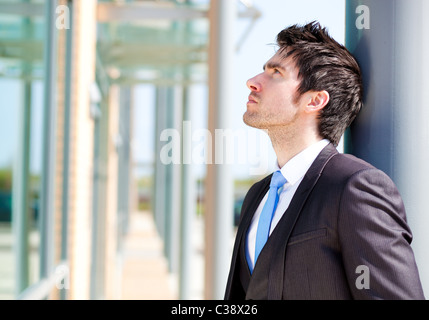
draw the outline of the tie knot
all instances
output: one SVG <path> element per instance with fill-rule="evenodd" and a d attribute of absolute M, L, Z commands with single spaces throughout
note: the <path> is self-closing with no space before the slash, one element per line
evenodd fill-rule
<path fill-rule="evenodd" d="M 287 182 L 283 175 L 282 175 L 281 171 L 275 171 L 271 179 L 270 187 L 273 187 L 278 188 L 282 186 Z"/>

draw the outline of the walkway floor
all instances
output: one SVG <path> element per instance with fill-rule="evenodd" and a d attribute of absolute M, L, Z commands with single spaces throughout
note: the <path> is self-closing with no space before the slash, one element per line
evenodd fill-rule
<path fill-rule="evenodd" d="M 126 300 L 170 300 L 177 299 L 177 293 L 176 282 L 172 275 L 168 272 L 167 262 L 163 254 L 163 245 L 161 240 L 156 231 L 153 219 L 150 213 L 142 212 L 131 214 L 130 221 L 130 230 L 124 244 L 124 253 L 122 269 L 122 290 L 121 299 Z"/>

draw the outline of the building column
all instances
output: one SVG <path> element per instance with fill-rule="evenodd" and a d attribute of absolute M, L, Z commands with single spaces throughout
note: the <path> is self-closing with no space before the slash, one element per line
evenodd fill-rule
<path fill-rule="evenodd" d="M 69 190 L 70 194 L 69 207 L 69 242 L 70 288 L 68 298 L 72 300 L 85 300 L 90 298 L 90 274 L 91 252 L 91 223 L 93 192 L 93 152 L 94 130 L 94 118 L 90 110 L 91 99 L 90 94 L 90 89 L 95 81 L 96 58 L 96 14 L 97 0 L 73 0 L 73 50 L 72 54 L 73 62 L 71 116 L 71 130 L 72 134 L 70 148 L 70 171 Z"/>
<path fill-rule="evenodd" d="M 155 153 L 156 157 L 154 163 L 154 181 L 152 205 L 153 209 L 154 218 L 157 230 L 163 240 L 165 240 L 165 218 L 166 196 L 166 167 L 160 160 L 159 156 L 161 152 L 163 145 L 160 140 L 160 136 L 162 132 L 167 126 L 166 122 L 167 106 L 167 88 L 163 86 L 156 87 L 155 125 Z"/>
<path fill-rule="evenodd" d="M 346 5 L 346 46 L 354 54 L 362 68 L 365 92 L 364 107 L 359 116 L 351 127 L 349 151 L 366 160 L 389 175 L 397 185 L 405 204 L 408 221 L 414 236 L 412 244 L 424 290 L 428 295 L 429 289 L 429 254 L 427 248 L 429 224 L 429 215 L 427 211 L 426 191 L 429 178 L 429 130 L 427 124 L 429 117 L 429 110 L 427 106 L 429 81 L 429 64 L 427 60 L 429 53 L 429 39 L 426 33 L 429 23 L 425 16 L 429 11 L 429 2 L 425 0 L 406 1 L 402 0 L 347 0 Z"/>
<path fill-rule="evenodd" d="M 164 249 L 168 264 L 168 268 L 171 273 L 176 274 L 178 270 L 179 256 L 179 234 L 180 230 L 179 225 L 180 221 L 181 199 L 181 194 L 179 190 L 182 188 L 181 181 L 181 164 L 180 131 L 182 115 L 182 92 L 179 86 L 167 87 L 167 108 L 166 119 L 167 123 L 166 130 L 172 130 L 173 135 L 171 136 L 172 140 L 168 142 L 163 148 L 169 149 L 169 146 L 172 146 L 171 153 L 171 158 L 168 156 L 169 163 L 164 163 L 166 172 L 165 193 L 166 200 L 165 203 L 165 220 Z M 161 156 L 165 154 L 161 150 Z M 163 135 L 160 139 L 166 138 Z"/>
<path fill-rule="evenodd" d="M 29 210 L 30 196 L 29 191 L 30 169 L 30 145 L 32 104 L 31 106 L 32 92 L 32 84 L 31 80 L 24 80 L 22 85 L 23 93 L 23 100 L 20 106 L 17 138 L 18 136 L 18 143 L 16 147 L 16 160 L 14 161 L 12 190 L 13 194 L 12 208 L 14 237 L 14 250 L 16 257 L 16 278 L 15 293 L 17 297 L 30 284 L 29 273 Z M 23 27 L 26 37 L 30 37 L 33 24 L 29 18 L 23 18 Z M 31 75 L 31 64 L 25 61 L 22 65 L 24 75 L 27 76 Z"/>
<path fill-rule="evenodd" d="M 232 77 L 234 50 L 234 24 L 236 17 L 236 2 L 229 0 L 212 0 L 209 14 L 210 26 L 209 65 L 209 95 L 208 128 L 213 139 L 211 154 L 213 163 L 207 165 L 207 174 L 205 184 L 205 208 L 204 212 L 205 222 L 205 299 L 222 299 L 225 291 L 232 250 L 231 246 L 233 225 L 233 180 L 230 166 L 225 163 L 225 156 L 220 160 L 221 150 L 215 150 L 223 145 L 222 141 L 215 140 L 217 130 L 232 128 L 230 122 L 233 98 L 232 91 Z"/>
<path fill-rule="evenodd" d="M 40 255 L 40 279 L 48 278 L 54 271 L 54 208 L 55 196 L 56 150 L 57 100 L 56 102 L 57 68 L 57 64 L 53 62 L 57 56 L 57 30 L 55 26 L 55 12 L 57 1 L 46 2 L 45 8 L 46 26 L 46 36 L 44 62 L 45 69 L 44 82 L 44 98 L 43 121 L 44 125 L 43 132 L 43 151 L 40 202 L 40 246 L 41 250 Z"/>
<path fill-rule="evenodd" d="M 184 300 L 189 300 L 191 296 L 192 270 L 192 238 L 193 234 L 192 229 L 196 211 L 196 204 L 195 181 L 192 160 L 192 130 L 190 124 L 192 112 L 189 101 L 190 87 L 186 85 L 183 89 L 183 125 L 181 133 L 182 153 L 181 175 L 182 181 L 182 186 L 180 191 L 181 201 L 180 238 L 179 274 L 179 299 Z"/>

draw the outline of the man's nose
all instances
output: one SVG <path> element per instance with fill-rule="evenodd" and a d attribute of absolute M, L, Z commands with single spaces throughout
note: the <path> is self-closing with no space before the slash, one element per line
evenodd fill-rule
<path fill-rule="evenodd" d="M 247 81 L 247 86 L 251 91 L 258 92 L 261 90 L 261 85 L 259 79 L 259 75 L 256 76 L 252 78 Z"/>

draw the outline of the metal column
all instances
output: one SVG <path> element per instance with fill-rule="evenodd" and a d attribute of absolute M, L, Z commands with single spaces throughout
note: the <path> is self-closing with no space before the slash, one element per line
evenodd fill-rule
<path fill-rule="evenodd" d="M 16 294 L 19 295 L 29 284 L 29 207 L 30 155 L 31 101 L 31 82 L 25 81 L 23 85 L 24 96 L 24 100 L 20 107 L 19 114 L 18 137 L 17 152 L 13 170 L 13 199 L 12 203 L 13 219 L 14 250 L 16 257 Z"/>
<path fill-rule="evenodd" d="M 193 279 L 192 260 L 192 248 L 193 225 L 192 223 L 196 213 L 195 180 L 193 173 L 192 154 L 192 128 L 191 123 L 192 113 L 192 109 L 190 101 L 191 91 L 191 86 L 186 84 L 182 88 L 183 93 L 182 106 L 181 141 L 181 178 L 182 186 L 180 192 L 180 202 L 181 206 L 180 219 L 179 261 L 178 293 L 181 300 L 187 300 L 191 299 L 191 284 Z M 190 35 L 192 31 L 192 22 L 186 21 L 180 25 L 179 41 L 187 45 L 192 43 Z M 185 66 L 182 71 L 185 83 L 189 81 L 191 77 L 191 66 Z M 187 0 L 183 4 L 190 5 L 191 1 Z"/>
<path fill-rule="evenodd" d="M 165 190 L 166 168 L 164 164 L 160 161 L 159 156 L 163 145 L 159 139 L 161 133 L 166 127 L 167 101 L 166 100 L 167 91 L 166 87 L 160 87 L 162 86 L 156 88 L 155 125 L 155 153 L 157 156 L 154 163 L 154 179 L 152 205 L 154 213 L 154 218 L 159 235 L 164 239 L 165 229 L 165 210 L 166 194 Z"/>
<path fill-rule="evenodd" d="M 14 251 L 16 255 L 16 278 L 15 292 L 18 296 L 29 284 L 29 192 L 30 170 L 30 142 L 31 120 L 31 110 L 32 84 L 31 80 L 23 80 L 23 101 L 20 106 L 18 128 L 18 142 L 16 152 L 16 160 L 14 161 L 12 190 L 13 194 L 12 209 L 13 234 L 15 239 L 14 246 Z M 26 38 L 32 37 L 32 21 L 28 18 L 23 18 L 23 28 Z M 23 62 L 22 66 L 24 76 L 30 76 L 32 71 L 31 63 L 27 62 Z"/>
<path fill-rule="evenodd" d="M 57 37 L 57 30 L 55 26 L 56 10 L 57 0 L 46 1 L 45 7 L 46 31 L 46 36 L 44 60 L 45 71 L 44 84 L 44 118 L 43 145 L 42 178 L 40 205 L 40 229 L 41 238 L 40 242 L 41 258 L 41 262 L 40 273 L 41 279 L 47 278 L 53 273 L 54 269 L 54 201 L 55 193 L 54 186 L 55 182 L 56 144 L 56 120 L 57 114 L 56 105 L 56 84 L 57 80 L 56 65 L 57 47 L 56 43 Z"/>
<path fill-rule="evenodd" d="M 192 154 L 192 130 L 190 125 L 191 117 L 191 107 L 189 101 L 190 87 L 187 86 L 183 88 L 183 128 L 181 133 L 182 139 L 182 168 L 181 207 L 180 234 L 179 279 L 179 299 L 184 300 L 190 299 L 191 292 L 190 287 L 192 280 L 191 253 L 192 249 L 192 223 L 195 216 L 195 212 L 196 208 L 195 203 L 195 181 L 193 173 L 191 160 Z"/>
<path fill-rule="evenodd" d="M 130 213 L 130 191 L 131 193 L 130 182 L 132 179 L 131 156 L 131 141 L 133 132 L 132 129 L 133 125 L 131 116 L 133 107 L 132 100 L 132 96 L 133 88 L 124 85 L 120 90 L 119 130 L 121 142 L 119 147 L 118 158 L 118 239 L 118 251 L 122 251 L 123 240 L 123 236 L 127 233 Z"/>
<path fill-rule="evenodd" d="M 208 164 L 205 188 L 205 235 L 206 239 L 205 260 L 205 299 L 222 299 L 224 294 L 230 264 L 233 223 L 233 181 L 230 166 L 224 163 L 217 163 L 214 159 L 212 164 Z M 234 50 L 234 24 L 236 16 L 236 2 L 229 0 L 212 0 L 209 14 L 210 24 L 209 69 L 209 96 L 208 127 L 212 137 L 215 137 L 215 130 L 231 128 L 230 121 L 232 106 L 232 77 Z M 211 154 L 216 158 L 216 146 L 223 145 L 218 141 L 214 141 L 213 145 L 214 149 Z"/>
<path fill-rule="evenodd" d="M 165 188 L 166 192 L 165 211 L 165 225 L 164 244 L 165 254 L 167 258 L 169 271 L 176 274 L 178 268 L 179 236 L 180 193 L 181 185 L 181 165 L 173 162 L 166 164 L 166 181 Z M 180 132 L 181 121 L 182 117 L 182 93 L 179 86 L 167 87 L 167 129 L 170 130 L 172 129 L 176 132 Z M 178 156 L 174 154 L 181 148 L 172 148 L 172 159 Z M 177 143 L 182 143 L 176 139 L 173 135 L 171 143 L 175 144 Z"/>
<path fill-rule="evenodd" d="M 363 72 L 365 92 L 364 108 L 350 130 L 350 149 L 352 153 L 368 161 L 388 174 L 396 183 L 405 203 L 408 220 L 414 236 L 412 246 L 414 250 L 424 290 L 428 295 L 429 289 L 429 254 L 426 246 L 428 241 L 429 217 L 427 210 L 427 186 L 429 179 L 429 110 L 428 106 L 429 66 L 427 59 L 429 55 L 429 38 L 426 33 L 429 23 L 425 15 L 429 14 L 429 2 L 425 0 L 406 1 L 402 0 L 348 0 L 346 4 L 346 45 L 359 61 Z"/>
<path fill-rule="evenodd" d="M 72 78 L 72 73 L 73 57 L 72 53 L 73 47 L 73 36 L 72 32 L 73 28 L 73 5 L 72 0 L 68 0 L 67 3 L 69 10 L 70 29 L 66 31 L 66 55 L 65 60 L 66 64 L 64 93 L 65 97 L 64 102 L 64 126 L 63 149 L 63 171 L 62 184 L 61 233 L 61 261 L 67 261 L 69 256 L 68 251 L 68 233 L 70 185 L 69 186 L 70 168 L 70 154 L 71 148 L 70 146 L 72 122 L 71 124 L 72 114 L 72 87 L 73 83 Z M 65 301 L 68 297 L 68 290 L 64 288 L 60 292 L 61 299 Z"/>
<path fill-rule="evenodd" d="M 180 165 L 169 161 L 175 156 L 176 149 L 171 151 L 171 159 L 160 159 L 164 149 L 176 143 L 181 143 L 173 136 L 169 136 L 170 139 L 166 143 L 160 140 L 166 129 L 168 134 L 172 131 L 177 133 L 179 116 L 181 109 L 179 105 L 176 105 L 176 101 L 182 99 L 177 94 L 177 88 L 173 87 L 158 87 L 157 90 L 156 112 L 155 145 L 157 157 L 155 163 L 154 204 L 155 221 L 159 232 L 164 242 L 164 253 L 168 261 L 168 268 L 171 273 L 177 271 L 179 230 L 178 224 L 180 205 L 180 171 Z"/>

